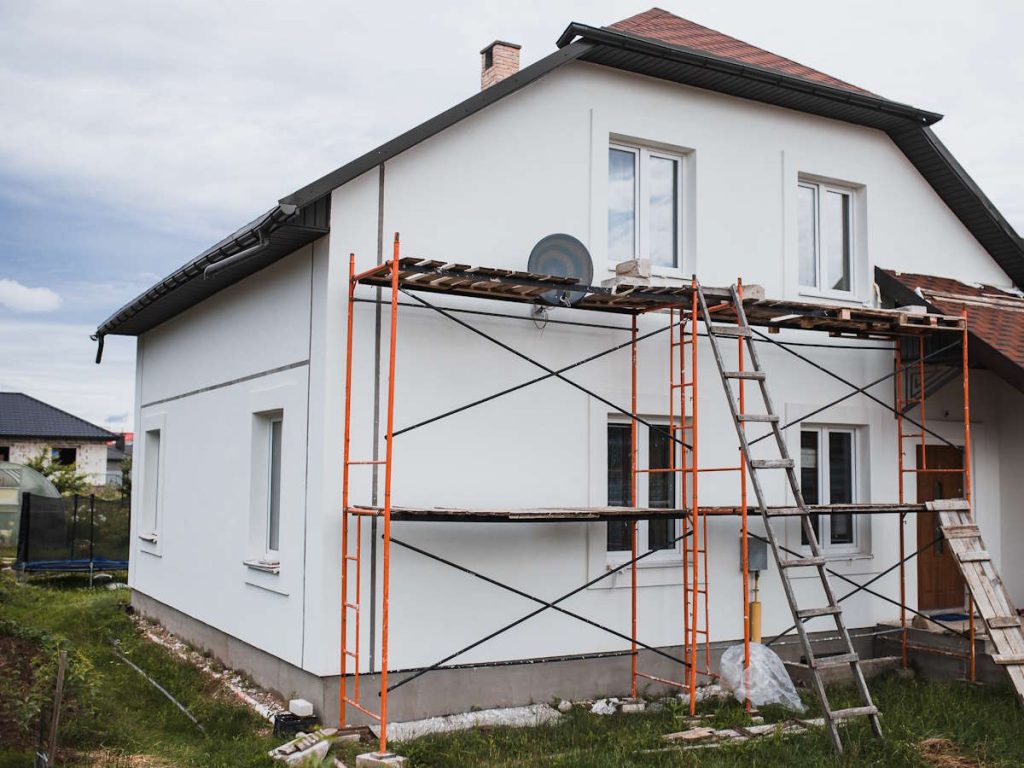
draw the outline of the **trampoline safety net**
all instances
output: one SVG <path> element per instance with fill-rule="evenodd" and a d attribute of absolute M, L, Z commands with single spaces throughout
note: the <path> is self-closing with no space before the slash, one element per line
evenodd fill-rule
<path fill-rule="evenodd" d="M 15 569 L 23 571 L 77 571 L 86 572 L 127 569 L 129 555 L 130 501 L 128 497 L 112 500 L 100 499 L 93 495 L 50 498 L 23 492 Z"/>

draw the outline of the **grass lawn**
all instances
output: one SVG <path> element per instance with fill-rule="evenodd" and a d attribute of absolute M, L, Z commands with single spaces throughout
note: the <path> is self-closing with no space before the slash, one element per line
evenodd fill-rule
<path fill-rule="evenodd" d="M 40 705 L 52 697 L 58 647 L 68 649 L 69 661 L 66 704 L 61 720 L 59 764 L 118 768 L 178 766 L 268 766 L 267 751 L 281 741 L 271 736 L 269 726 L 249 710 L 227 697 L 214 680 L 140 637 L 126 610 L 128 590 L 88 589 L 86 577 L 61 577 L 18 585 L 10 572 L 0 573 L 0 768 L 31 766 Z M 114 656 L 114 640 L 119 642 L 121 652 L 163 685 L 194 714 L 210 735 L 205 738 L 193 724 L 137 673 Z M 132 755 L 151 756 L 146 760 L 129 760 Z"/>
<path fill-rule="evenodd" d="M 9 572 L 0 574 L 0 768 L 29 765 L 39 705 L 50 698 L 57 648 L 67 648 L 71 660 L 65 716 L 62 722 L 60 765 L 123 768 L 163 768 L 167 766 L 270 766 L 266 751 L 280 742 L 259 718 L 225 694 L 215 681 L 141 638 L 126 611 L 127 590 L 88 589 L 83 579 L 67 577 L 17 585 Z M 772 768 L 783 766 L 937 766 L 952 768 L 1024 766 L 1024 714 L 1009 688 L 919 682 L 891 677 L 873 681 L 871 687 L 882 712 L 887 741 L 875 742 L 865 722 L 857 721 L 842 732 L 847 753 L 837 762 L 825 733 L 763 738 L 747 744 L 695 751 L 667 750 L 662 735 L 686 728 L 685 712 L 674 707 L 642 714 L 596 716 L 578 707 L 554 725 L 527 729 L 480 729 L 393 745 L 416 768 L 472 768 L 476 766 L 590 766 L 599 767 L 650 766 L 762 766 Z M 208 731 L 207 738 L 145 680 L 114 657 L 114 639 L 123 652 L 187 706 Z M 730 702 L 706 707 L 709 725 L 723 727 L 744 722 L 741 705 Z M 340 745 L 337 754 L 351 767 L 356 753 L 371 750 L 365 745 Z M 852 691 L 833 691 L 837 704 L 854 703 Z M 763 713 L 768 721 L 787 719 L 787 712 L 769 709 Z"/>

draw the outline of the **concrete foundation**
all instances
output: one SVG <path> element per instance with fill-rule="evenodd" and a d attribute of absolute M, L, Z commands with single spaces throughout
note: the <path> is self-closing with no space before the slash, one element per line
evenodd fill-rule
<path fill-rule="evenodd" d="M 393 723 L 482 709 L 510 707 L 549 702 L 555 699 L 579 700 L 630 696 L 630 658 L 628 653 L 612 653 L 598 656 L 532 660 L 521 662 L 445 668 L 430 672 L 394 691 L 389 697 L 389 715 Z M 321 677 L 299 668 L 134 590 L 131 603 L 139 613 L 157 621 L 177 636 L 212 655 L 229 667 L 247 673 L 257 684 L 287 699 L 300 697 L 309 700 L 323 723 L 332 724 L 338 722 L 338 676 Z M 638 653 L 638 671 L 671 681 L 684 678 L 681 664 L 646 650 Z M 783 638 L 771 647 L 784 661 L 805 662 L 796 636 Z M 379 674 L 360 675 L 361 700 L 369 709 L 376 710 Z M 640 695 L 662 695 L 679 692 L 677 688 L 642 678 L 638 682 Z M 853 633 L 856 651 L 864 658 L 872 657 L 872 629 Z M 722 651 L 739 641 L 725 641 L 711 644 L 710 670 L 716 671 Z M 350 708 L 345 720 L 352 725 L 374 725 L 374 721 Z M 816 652 L 829 653 L 843 650 L 837 641 L 827 640 L 816 644 Z M 388 683 L 394 684 L 416 673 L 391 671 Z M 671 656 L 682 658 L 682 647 L 674 646 L 661 649 Z M 832 637 L 835 632 L 822 632 L 818 637 Z M 702 655 L 699 669 L 704 667 Z"/>

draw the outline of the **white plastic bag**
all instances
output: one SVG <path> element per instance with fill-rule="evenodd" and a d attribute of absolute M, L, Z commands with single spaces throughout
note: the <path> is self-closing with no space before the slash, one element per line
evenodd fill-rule
<path fill-rule="evenodd" d="M 803 712 L 805 708 L 800 699 L 781 659 L 770 649 L 762 644 L 750 643 L 750 671 L 744 671 L 744 648 L 742 644 L 729 647 L 723 654 L 720 661 L 720 685 L 733 693 L 737 700 L 742 702 L 748 698 L 756 707 L 772 704 L 779 704 L 798 712 Z"/>

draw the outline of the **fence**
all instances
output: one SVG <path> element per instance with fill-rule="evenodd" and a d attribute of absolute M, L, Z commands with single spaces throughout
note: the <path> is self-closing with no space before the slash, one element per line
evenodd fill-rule
<path fill-rule="evenodd" d="M 114 500 L 101 499 L 93 495 L 50 498 L 23 493 L 15 570 L 23 572 L 89 572 L 127 569 L 130 538 L 130 498 L 125 496 Z"/>

